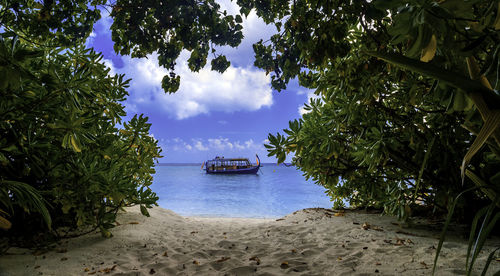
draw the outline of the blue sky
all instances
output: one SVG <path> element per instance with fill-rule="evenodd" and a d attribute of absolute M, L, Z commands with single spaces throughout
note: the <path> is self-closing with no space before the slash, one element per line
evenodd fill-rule
<path fill-rule="evenodd" d="M 161 87 L 161 80 L 168 71 L 158 66 L 156 54 L 140 59 L 133 59 L 128 56 L 119 56 L 114 53 L 109 27 L 113 23 L 106 11 L 102 11 L 103 18 L 94 25 L 93 33 L 87 41 L 87 45 L 102 53 L 106 64 L 111 68 L 111 72 L 123 74 L 132 79 L 128 91 L 130 95 L 125 103 L 128 119 L 135 114 L 146 114 L 152 124 L 151 132 L 158 141 L 163 151 L 162 163 L 200 163 L 215 156 L 236 157 L 253 157 L 258 153 L 262 162 L 276 162 L 275 157 L 267 157 L 267 152 L 263 146 L 269 133 L 276 133 L 287 127 L 289 121 L 300 117 L 301 107 L 313 96 L 312 91 L 299 87 L 296 81 L 290 84 L 286 91 L 277 92 L 272 90 L 269 76 L 263 71 L 253 66 L 254 58 L 252 44 L 261 39 L 267 40 L 275 30 L 274 26 L 267 25 L 252 12 L 243 22 L 245 38 L 238 48 L 222 47 L 218 49 L 219 53 L 224 53 L 231 62 L 231 67 L 223 74 L 211 71 L 208 66 L 197 73 L 190 72 L 186 62 L 190 52 L 183 52 L 177 62 L 176 73 L 181 76 L 180 90 L 173 94 L 165 94 Z M 220 4 L 232 15 L 238 10 L 235 4 L 226 1 Z"/>

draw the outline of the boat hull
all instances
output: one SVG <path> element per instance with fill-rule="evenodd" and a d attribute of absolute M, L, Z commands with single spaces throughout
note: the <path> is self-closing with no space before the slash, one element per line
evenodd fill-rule
<path fill-rule="evenodd" d="M 206 169 L 206 173 L 209 174 L 256 174 L 258 171 L 260 166 L 254 166 L 256 167 L 237 169 L 233 169 L 219 170 L 215 171 L 215 170 Z"/>

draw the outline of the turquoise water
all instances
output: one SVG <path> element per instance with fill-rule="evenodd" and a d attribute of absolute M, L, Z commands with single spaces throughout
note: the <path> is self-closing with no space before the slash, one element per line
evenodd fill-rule
<path fill-rule="evenodd" d="M 181 215 L 189 216 L 232 217 L 265 218 L 275 218 L 283 216 L 303 208 L 317 207 L 330 208 L 332 204 L 324 192 L 324 188 L 304 179 L 301 172 L 292 167 L 278 166 L 274 164 L 264 164 L 257 175 L 218 175 L 206 174 L 204 170 L 199 169 L 201 165 L 161 165 L 156 167 L 152 189 L 159 197 L 158 203 L 161 207 L 169 209 Z"/>

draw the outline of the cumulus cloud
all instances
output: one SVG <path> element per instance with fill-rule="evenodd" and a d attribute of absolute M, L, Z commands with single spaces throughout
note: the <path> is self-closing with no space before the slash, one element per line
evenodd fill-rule
<path fill-rule="evenodd" d="M 211 138 L 213 139 L 208 139 L 209 144 L 211 148 L 218 150 L 227 150 L 225 149 L 231 150 L 234 148 L 233 144 L 230 142 L 228 138 Z"/>
<path fill-rule="evenodd" d="M 158 66 L 157 54 L 152 54 L 142 59 L 138 59 L 125 56 L 111 60 L 105 60 L 106 65 L 111 68 L 110 74 L 123 74 L 132 79 L 129 90 L 130 95 L 126 103 L 126 111 L 133 113 L 146 109 L 152 109 L 159 110 L 173 118 L 184 119 L 213 112 L 255 111 L 273 105 L 272 91 L 270 83 L 270 77 L 263 71 L 253 67 L 253 50 L 251 45 L 261 38 L 267 39 L 275 30 L 274 26 L 267 25 L 252 11 L 248 16 L 243 18 L 243 27 L 244 39 L 238 49 L 227 46 L 217 48 L 218 53 L 227 55 L 232 64 L 223 75 L 210 70 L 210 59 L 205 68 L 196 73 L 189 70 L 187 63 L 190 53 L 184 50 L 177 61 L 176 72 L 181 78 L 181 85 L 176 94 L 166 94 L 161 87 L 162 77 L 169 73 L 166 69 Z M 107 10 L 101 10 L 102 18 L 94 25 L 94 29 L 87 42 L 89 46 L 98 40 L 104 38 L 111 39 L 110 28 L 113 22 Z M 222 10 L 227 10 L 229 14 L 238 14 L 239 8 L 234 1 L 220 0 Z M 113 61 L 118 63 L 113 66 Z"/>
<path fill-rule="evenodd" d="M 233 139 L 219 136 L 220 137 L 206 138 L 193 138 L 186 140 L 180 138 L 160 139 L 160 145 L 163 150 L 164 161 L 171 162 L 178 162 L 182 160 L 181 162 L 191 162 L 195 160 L 199 161 L 204 159 L 208 159 L 216 156 L 237 157 L 251 157 L 257 154 L 261 157 L 261 162 L 273 162 L 276 160 L 267 157 L 267 151 L 263 143 L 269 143 L 268 139 L 258 140 L 252 139 L 252 138 L 244 140 Z"/>
<path fill-rule="evenodd" d="M 192 139 L 189 143 L 180 138 L 166 139 L 161 139 L 161 146 L 176 151 L 207 151 L 230 152 L 236 152 L 240 151 L 249 150 L 258 151 L 264 149 L 262 144 L 255 143 L 253 139 L 251 139 L 244 141 L 238 141 L 240 140 L 233 141 L 228 138 L 220 137 L 216 138 L 200 139 L 201 138 Z"/>
<path fill-rule="evenodd" d="M 110 74 L 125 74 L 127 78 L 131 78 L 129 91 L 130 95 L 125 105 L 127 112 L 134 113 L 147 109 L 154 109 L 177 119 L 184 119 L 213 112 L 255 111 L 272 105 L 273 101 L 270 77 L 263 71 L 253 67 L 253 50 L 251 45 L 262 38 L 266 39 L 276 31 L 274 26 L 265 24 L 253 11 L 247 16 L 243 18 L 243 28 L 244 38 L 238 49 L 227 46 L 217 48 L 218 53 L 225 54 L 232 63 L 223 75 L 210 70 L 210 59 L 205 68 L 196 73 L 189 70 L 187 63 L 190 53 L 184 50 L 177 61 L 176 72 L 181 78 L 181 86 L 176 94 L 166 94 L 161 87 L 162 78 L 170 72 L 158 66 L 157 54 L 152 54 L 142 59 L 138 59 L 125 56 L 104 61 L 111 70 Z M 94 26 L 93 34 L 86 43 L 90 45 L 104 37 L 110 38 L 110 27 L 113 21 L 106 10 L 101 10 L 102 18 Z M 229 14 L 238 14 L 239 8 L 234 1 L 222 0 L 220 2 L 223 10 L 227 10 Z"/>
<path fill-rule="evenodd" d="M 268 107 L 273 104 L 272 91 L 270 85 L 270 78 L 264 72 L 251 67 L 229 67 L 223 75 L 205 68 L 197 72 L 190 72 L 187 63 L 189 52 L 183 51 L 175 71 L 181 76 L 181 84 L 179 90 L 174 94 L 166 94 L 161 87 L 161 82 L 164 75 L 168 74 L 167 70 L 158 66 L 157 54 L 150 55 L 146 58 L 138 59 L 133 59 L 129 57 L 123 57 L 124 67 L 120 68 L 113 67 L 109 61 L 105 61 L 111 68 L 113 73 L 125 73 L 127 78 L 132 78 L 129 90 L 130 96 L 127 102 L 127 110 L 133 112 L 140 107 L 146 108 L 151 105 L 161 109 L 166 113 L 178 119 L 183 119 L 216 111 L 230 112 L 241 111 L 254 111 L 264 107 Z"/>
<path fill-rule="evenodd" d="M 207 151 L 208 149 L 208 147 L 204 146 L 202 142 L 203 141 L 198 140 L 194 140 L 193 138 L 193 144 L 194 142 L 193 146 L 195 150 L 196 149 L 200 151 Z"/>
<path fill-rule="evenodd" d="M 170 139 L 166 139 L 160 138 L 158 141 L 160 146 L 164 152 L 179 151 L 192 151 L 193 149 L 196 145 L 187 143 L 182 139 L 178 137 L 177 137 Z"/>

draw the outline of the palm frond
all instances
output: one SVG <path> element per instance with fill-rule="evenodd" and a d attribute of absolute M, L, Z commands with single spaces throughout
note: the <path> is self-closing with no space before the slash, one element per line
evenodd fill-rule
<path fill-rule="evenodd" d="M 6 199 L 4 197 L 0 197 L 1 203 L 6 206 L 12 206 L 14 203 L 25 209 L 26 213 L 27 212 L 35 211 L 41 214 L 48 228 L 51 229 L 51 217 L 47 208 L 47 205 L 41 194 L 33 187 L 29 184 L 17 181 L 7 180 L 0 180 L 2 185 L 1 184 L 0 188 L 4 194 L 9 194 L 13 196 Z M 10 202 L 14 197 L 15 201 L 14 202 Z M 9 202 L 5 202 L 7 199 Z"/>

